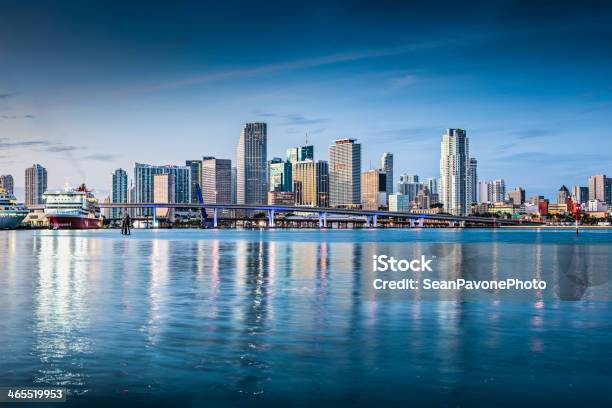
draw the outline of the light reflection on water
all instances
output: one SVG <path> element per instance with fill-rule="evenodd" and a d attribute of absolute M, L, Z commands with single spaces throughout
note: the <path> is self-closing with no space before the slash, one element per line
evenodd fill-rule
<path fill-rule="evenodd" d="M 612 332 L 609 299 L 610 246 L 612 234 L 586 233 L 577 241 L 570 235 L 522 231 L 424 231 L 136 231 L 130 239 L 111 231 L 12 231 L 0 233 L 0 311 L 0 385 L 63 385 L 71 391 L 69 402 L 103 406 L 120 402 L 146 406 L 205 402 L 254 405 L 276 402 L 338 405 L 411 402 L 436 404 L 486 402 L 511 406 L 526 395 L 546 402 L 552 393 L 565 403 L 590 401 L 599 405 L 610 400 L 606 388 L 610 377 Z M 540 291 L 518 302 L 495 299 L 496 292 L 472 301 L 466 293 L 453 294 L 452 301 L 417 301 L 429 296 L 418 290 L 413 299 L 375 300 L 367 295 L 371 254 L 396 251 L 398 247 L 407 258 L 430 252 L 439 257 L 441 277 L 500 277 L 515 269 L 532 277 L 551 277 L 555 294 L 583 300 L 567 303 Z M 501 403 L 496 397 L 513 389 Z"/>

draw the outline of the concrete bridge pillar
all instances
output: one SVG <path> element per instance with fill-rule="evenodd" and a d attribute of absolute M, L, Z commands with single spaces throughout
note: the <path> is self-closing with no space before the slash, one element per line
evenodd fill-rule
<path fill-rule="evenodd" d="M 326 228 L 327 228 L 327 213 L 323 213 L 323 227 Z"/>
<path fill-rule="evenodd" d="M 269 210 L 268 215 L 269 222 L 268 225 L 270 228 L 274 228 L 275 226 L 275 211 L 273 210 Z"/>
<path fill-rule="evenodd" d="M 410 220 L 409 218 L 410 228 L 414 228 L 415 226 L 415 220 L 411 218 Z"/>
<path fill-rule="evenodd" d="M 153 228 L 155 228 L 157 223 L 156 212 L 156 208 L 151 209 L 153 210 L 152 227 Z"/>
<path fill-rule="evenodd" d="M 455 226 L 455 221 L 449 221 L 449 226 L 450 228 L 454 228 Z"/>
<path fill-rule="evenodd" d="M 213 227 L 216 228 L 218 227 L 218 208 L 214 208 L 213 223 Z"/>
<path fill-rule="evenodd" d="M 373 227 L 376 228 L 378 227 L 378 216 L 376 213 L 373 217 Z"/>
<path fill-rule="evenodd" d="M 424 226 L 424 218 L 419 218 L 418 222 L 418 226 L 421 228 L 425 227 Z"/>
<path fill-rule="evenodd" d="M 319 228 L 323 228 L 323 213 L 320 213 L 318 214 L 319 218 Z"/>
<path fill-rule="evenodd" d="M 369 216 L 366 216 L 366 227 L 369 228 L 370 228 L 371 224 L 371 216 L 367 215 Z"/>
<path fill-rule="evenodd" d="M 461 228 L 465 228 L 466 224 L 466 222 L 464 221 L 460 221 L 459 225 Z"/>

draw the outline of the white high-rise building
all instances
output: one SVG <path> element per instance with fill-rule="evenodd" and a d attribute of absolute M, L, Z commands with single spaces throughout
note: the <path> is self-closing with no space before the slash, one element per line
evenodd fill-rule
<path fill-rule="evenodd" d="M 355 139 L 338 139 L 329 148 L 329 173 L 330 205 L 333 207 L 347 207 L 360 205 L 361 201 L 361 144 L 355 143 Z"/>
<path fill-rule="evenodd" d="M 238 204 L 259 204 L 263 205 L 267 204 L 268 181 L 267 176 L 267 123 L 246 123 L 242 129 L 237 149 L 237 164 L 236 169 L 237 173 L 236 178 L 237 185 L 236 198 Z"/>
<path fill-rule="evenodd" d="M 479 187 L 479 203 L 489 203 L 489 204 L 494 202 L 493 197 L 493 183 L 490 181 L 482 181 L 478 183 Z"/>
<path fill-rule="evenodd" d="M 35 205 L 44 204 L 43 199 L 43 195 L 47 188 L 47 171 L 43 166 L 36 164 L 31 167 L 27 168 L 25 172 L 25 205 Z"/>
<path fill-rule="evenodd" d="M 393 180 L 394 176 L 393 167 L 393 153 L 385 152 L 381 157 L 381 161 L 380 166 L 381 170 L 386 173 L 386 183 L 387 203 L 388 205 L 388 197 L 393 194 Z"/>
<path fill-rule="evenodd" d="M 448 129 L 447 133 L 443 135 L 441 145 L 440 173 L 441 177 L 440 190 L 440 200 L 443 205 L 445 211 L 454 215 L 464 216 L 468 214 L 470 207 L 470 200 L 467 193 L 469 149 L 469 140 L 464 129 Z"/>

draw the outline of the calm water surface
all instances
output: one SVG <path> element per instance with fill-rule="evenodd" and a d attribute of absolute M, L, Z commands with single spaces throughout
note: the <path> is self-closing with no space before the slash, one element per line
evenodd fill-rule
<path fill-rule="evenodd" d="M 457 406 L 576 405 L 609 406 L 612 402 L 612 315 L 609 304 L 612 234 L 608 229 L 585 232 L 577 239 L 571 231 L 466 230 L 322 231 L 135 231 L 129 239 L 114 231 L 0 231 L 0 386 L 65 386 L 70 392 L 66 406 L 287 406 L 424 405 Z M 368 289 L 372 254 L 398 251 L 431 254 L 439 258 L 439 275 L 454 276 L 501 277 L 517 273 L 525 277 L 541 276 L 549 280 L 549 291 L 508 300 L 490 292 L 474 297 L 461 293 L 443 297 L 451 301 L 375 297 Z"/>

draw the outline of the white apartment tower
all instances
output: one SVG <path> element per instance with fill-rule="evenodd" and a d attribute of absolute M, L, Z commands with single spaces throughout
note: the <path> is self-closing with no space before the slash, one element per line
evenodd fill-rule
<path fill-rule="evenodd" d="M 448 129 L 447 133 L 442 136 L 441 148 L 440 171 L 441 178 L 440 189 L 440 200 L 443 205 L 445 211 L 454 215 L 464 216 L 468 214 L 470 198 L 467 193 L 469 150 L 469 140 L 464 129 Z"/>

